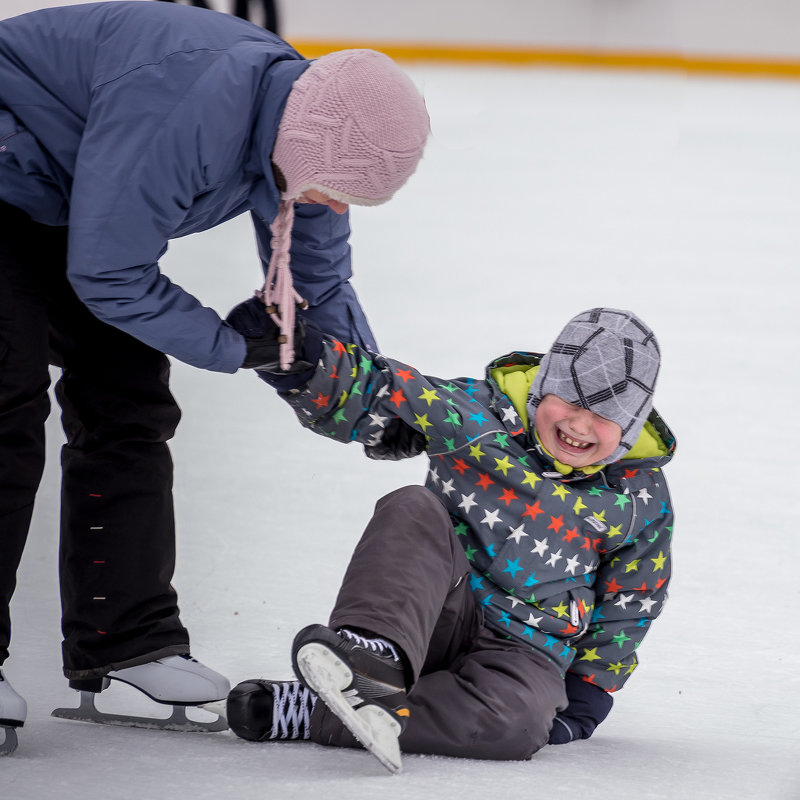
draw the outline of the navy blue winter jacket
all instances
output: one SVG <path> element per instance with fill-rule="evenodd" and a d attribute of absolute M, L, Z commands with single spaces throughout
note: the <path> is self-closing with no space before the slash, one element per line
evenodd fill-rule
<path fill-rule="evenodd" d="M 235 372 L 245 357 L 244 339 L 212 311 L 161 273 L 157 264 L 172 238 L 205 230 L 246 211 L 251 211 L 262 260 L 269 260 L 269 224 L 277 214 L 279 196 L 269 160 L 288 93 L 309 62 L 279 38 L 255 25 L 225 14 L 167 3 L 111 2 L 46 9 L 0 22 L 0 198 L 47 225 L 69 225 L 68 277 L 78 295 L 96 316 L 154 347 L 198 367 L 225 372 Z M 292 249 L 292 269 L 297 289 L 312 304 L 308 314 L 319 327 L 374 349 L 373 337 L 350 283 L 349 219 L 321 206 L 300 205 L 297 210 Z M 224 280 L 225 263 L 216 265 Z"/>

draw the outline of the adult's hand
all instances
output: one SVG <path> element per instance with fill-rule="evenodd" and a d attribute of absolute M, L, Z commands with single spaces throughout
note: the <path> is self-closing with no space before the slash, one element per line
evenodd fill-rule
<path fill-rule="evenodd" d="M 235 306 L 226 318 L 226 322 L 244 337 L 246 346 L 246 354 L 241 368 L 280 374 L 304 372 L 311 368 L 311 364 L 302 359 L 306 328 L 302 319 L 298 318 L 295 323 L 294 338 L 295 357 L 288 371 L 280 368 L 280 346 L 284 340 L 278 327 L 267 312 L 265 304 L 255 296 Z"/>

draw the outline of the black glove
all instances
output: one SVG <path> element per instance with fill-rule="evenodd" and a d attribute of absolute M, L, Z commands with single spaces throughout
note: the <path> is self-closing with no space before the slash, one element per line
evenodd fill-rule
<path fill-rule="evenodd" d="M 308 371 L 313 365 L 303 359 L 306 328 L 303 319 L 297 318 L 294 331 L 294 360 L 288 370 L 283 370 L 280 365 L 280 355 L 281 335 L 278 327 L 267 312 L 264 303 L 255 296 L 235 306 L 226 318 L 226 322 L 245 337 L 246 355 L 241 368 L 280 374 L 290 374 Z"/>
<path fill-rule="evenodd" d="M 614 703 L 611 695 L 599 687 L 583 680 L 576 674 L 568 672 L 565 679 L 565 685 L 568 701 L 568 707 L 556 715 L 549 737 L 549 744 L 563 744 L 578 739 L 588 739 L 597 727 L 608 715 Z"/>
<path fill-rule="evenodd" d="M 374 460 L 399 460 L 416 456 L 426 450 L 427 440 L 424 434 L 408 426 L 400 418 L 393 418 L 385 428 L 381 441 L 373 445 L 364 445 L 364 451 L 366 456 Z"/>

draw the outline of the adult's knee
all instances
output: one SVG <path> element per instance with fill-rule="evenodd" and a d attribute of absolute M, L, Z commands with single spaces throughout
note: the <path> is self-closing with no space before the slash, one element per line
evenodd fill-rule
<path fill-rule="evenodd" d="M 74 446 L 98 446 L 123 440 L 154 444 L 166 443 L 174 434 L 181 417 L 181 411 L 170 391 L 168 382 L 169 372 L 166 356 L 145 350 L 145 359 L 115 364 L 112 369 L 104 370 L 98 364 L 66 370 L 56 385 L 55 393 L 62 410 L 62 421 L 70 444 Z"/>

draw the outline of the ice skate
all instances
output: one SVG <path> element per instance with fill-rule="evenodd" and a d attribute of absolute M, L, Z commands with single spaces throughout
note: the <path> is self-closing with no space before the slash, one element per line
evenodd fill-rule
<path fill-rule="evenodd" d="M 262 742 L 267 741 L 306 740 L 310 739 L 310 718 L 318 696 L 298 681 L 275 681 L 254 679 L 239 683 L 228 695 L 226 713 L 230 729 L 238 736 L 246 740 Z"/>
<path fill-rule="evenodd" d="M 361 743 L 392 773 L 400 772 L 402 764 L 398 739 L 406 724 L 410 713 L 406 701 L 405 667 L 398 650 L 385 639 L 344 629 L 337 633 L 323 625 L 312 625 L 299 632 L 295 638 L 292 649 L 294 669 L 301 681 L 316 694 Z"/>
<path fill-rule="evenodd" d="M 16 729 L 23 726 L 27 715 L 27 702 L 13 689 L 0 670 L 0 730 L 3 734 L 3 738 L 0 742 L 0 756 L 7 755 L 15 751 L 18 744 Z"/>
<path fill-rule="evenodd" d="M 224 717 L 213 706 L 227 696 L 231 686 L 226 678 L 187 655 L 165 657 L 145 664 L 110 672 L 105 677 L 84 681 L 70 681 L 70 686 L 80 692 L 80 705 L 76 708 L 56 708 L 51 715 L 66 719 L 95 722 L 104 724 L 190 732 L 214 732 L 226 730 L 228 726 Z M 112 680 L 130 685 L 158 703 L 172 706 L 172 713 L 167 719 L 103 712 L 95 706 L 95 696 L 109 686 Z M 187 707 L 209 707 L 218 717 L 207 722 L 188 719 L 186 712 Z"/>

